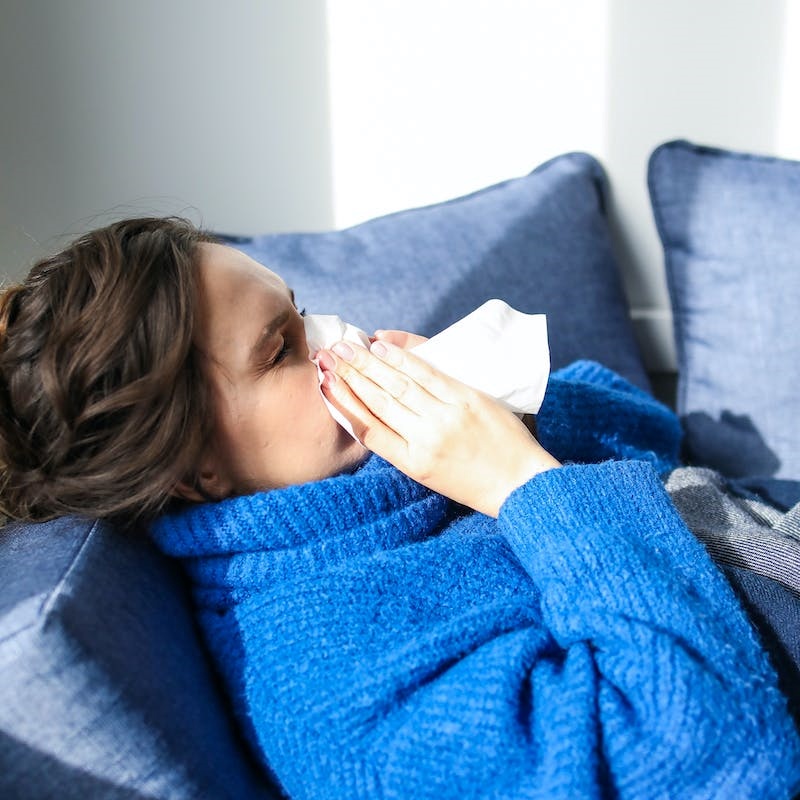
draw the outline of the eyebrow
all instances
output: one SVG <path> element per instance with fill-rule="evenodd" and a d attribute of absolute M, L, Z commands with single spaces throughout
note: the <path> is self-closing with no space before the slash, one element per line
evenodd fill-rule
<path fill-rule="evenodd" d="M 292 309 L 285 309 L 271 320 L 271 321 L 262 331 L 250 351 L 250 358 L 251 362 L 257 361 L 264 348 L 269 341 L 275 334 L 278 329 L 285 325 L 292 313 Z"/>

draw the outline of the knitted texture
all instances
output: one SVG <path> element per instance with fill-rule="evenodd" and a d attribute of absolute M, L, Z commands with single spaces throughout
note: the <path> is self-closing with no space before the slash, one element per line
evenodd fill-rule
<path fill-rule="evenodd" d="M 193 582 L 199 618 L 240 720 L 260 755 L 292 798 L 738 798 L 789 797 L 800 785 L 800 744 L 770 666 L 728 585 L 677 515 L 655 471 L 674 460 L 679 435 L 669 412 L 600 367 L 579 365 L 554 376 L 539 423 L 554 452 L 576 461 L 591 461 L 593 447 L 601 459 L 637 456 L 639 460 L 570 465 L 536 476 L 506 499 L 498 520 L 472 513 L 421 487 L 374 455 L 358 471 L 314 483 L 197 507 L 160 519 L 152 533 L 165 552 L 183 559 Z"/>
<path fill-rule="evenodd" d="M 587 361 L 579 361 L 556 373 L 551 377 L 537 421 L 537 436 L 543 447 L 563 462 L 590 463 L 608 459 L 612 460 L 633 459 L 649 461 L 660 475 L 678 466 L 682 432 L 679 420 L 670 409 L 654 400 L 650 395 L 599 364 Z"/>

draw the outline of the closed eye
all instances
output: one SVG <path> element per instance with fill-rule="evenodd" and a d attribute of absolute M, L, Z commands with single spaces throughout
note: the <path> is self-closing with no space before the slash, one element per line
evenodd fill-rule
<path fill-rule="evenodd" d="M 281 348 L 276 355 L 272 360 L 271 366 L 275 366 L 284 360 L 288 356 L 291 351 L 291 348 L 288 343 L 288 341 L 285 337 Z"/>
<path fill-rule="evenodd" d="M 302 317 L 306 315 L 305 308 L 299 310 L 294 303 L 294 297 L 292 292 L 293 308 L 285 310 L 271 321 L 264 329 L 251 351 L 251 361 L 254 373 L 259 377 L 280 364 L 293 352 L 295 342 L 305 338 L 302 335 L 303 328 Z M 276 351 L 272 342 L 279 333 L 282 329 L 280 346 Z"/>
<path fill-rule="evenodd" d="M 255 371 L 257 375 L 261 376 L 284 361 L 291 351 L 291 347 L 285 335 L 282 340 L 280 348 L 275 353 L 270 353 L 269 357 L 259 359 L 255 365 Z"/>

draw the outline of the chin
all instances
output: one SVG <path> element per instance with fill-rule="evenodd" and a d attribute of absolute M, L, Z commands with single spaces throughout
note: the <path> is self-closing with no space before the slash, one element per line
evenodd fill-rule
<path fill-rule="evenodd" d="M 363 462 L 369 454 L 369 450 L 358 441 L 351 436 L 344 428 L 334 421 L 336 430 L 335 437 L 335 453 L 334 461 L 338 467 L 331 474 L 337 474 L 353 470 Z"/>
<path fill-rule="evenodd" d="M 350 444 L 345 453 L 345 457 L 343 460 L 342 472 L 352 470 L 358 466 L 366 459 L 369 454 L 369 450 L 344 432 L 348 437 Z"/>

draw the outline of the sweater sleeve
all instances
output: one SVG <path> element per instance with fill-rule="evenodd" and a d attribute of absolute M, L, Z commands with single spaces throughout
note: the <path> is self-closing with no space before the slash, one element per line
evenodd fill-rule
<path fill-rule="evenodd" d="M 645 787 L 665 786 L 664 796 L 761 797 L 768 786 L 781 796 L 786 776 L 793 775 L 796 790 L 800 765 L 797 735 L 790 722 L 772 670 L 729 586 L 678 516 L 652 467 L 640 462 L 608 462 L 600 465 L 567 467 L 541 474 L 512 494 L 501 510 L 499 524 L 508 542 L 540 590 L 543 618 L 566 662 L 580 656 L 590 661 L 597 677 L 594 697 L 587 701 L 586 726 L 597 725 L 604 761 L 621 796 L 651 796 Z M 537 729 L 547 726 L 546 717 L 560 714 L 544 706 Z M 566 694 L 570 689 L 565 671 L 554 677 Z"/>

